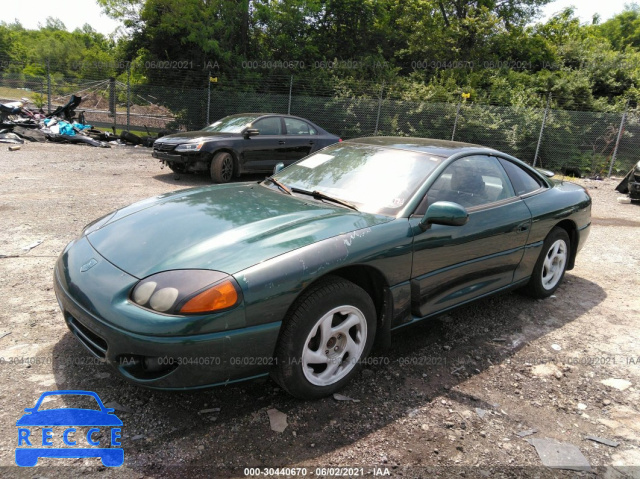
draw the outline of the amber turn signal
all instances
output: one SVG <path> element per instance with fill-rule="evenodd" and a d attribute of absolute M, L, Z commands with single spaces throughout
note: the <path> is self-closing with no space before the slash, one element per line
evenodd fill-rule
<path fill-rule="evenodd" d="M 180 313 L 202 313 L 225 309 L 235 306 L 238 300 L 238 294 L 234 286 L 229 280 L 225 280 L 195 296 L 185 303 L 180 309 Z"/>

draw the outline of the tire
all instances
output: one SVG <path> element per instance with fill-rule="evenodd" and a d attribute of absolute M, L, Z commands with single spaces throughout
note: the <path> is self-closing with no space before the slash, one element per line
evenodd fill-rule
<path fill-rule="evenodd" d="M 167 163 L 167 166 L 175 173 L 179 174 L 184 173 L 186 169 L 184 164 L 174 163 Z"/>
<path fill-rule="evenodd" d="M 528 284 L 522 290 L 530 296 L 540 299 L 548 297 L 554 293 L 559 286 L 563 279 L 570 256 L 571 246 L 569 237 L 566 231 L 559 227 L 555 227 L 550 232 L 544 242 L 542 250 L 534 268 L 533 273 Z"/>
<path fill-rule="evenodd" d="M 313 286 L 298 299 L 284 321 L 276 348 L 276 364 L 271 376 L 281 387 L 293 396 L 303 399 L 317 399 L 331 394 L 345 386 L 361 367 L 361 362 L 370 352 L 375 336 L 377 320 L 374 304 L 367 292 L 353 283 L 338 277 L 329 276 Z"/>
<path fill-rule="evenodd" d="M 226 152 L 219 152 L 213 157 L 210 168 L 211 179 L 216 183 L 227 183 L 233 178 L 234 166 L 234 161 L 232 155 Z"/>
<path fill-rule="evenodd" d="M 142 143 L 142 142 L 141 138 L 134 134 L 129 132 L 130 131 L 121 131 L 120 137 L 121 139 L 134 145 L 138 145 Z"/>

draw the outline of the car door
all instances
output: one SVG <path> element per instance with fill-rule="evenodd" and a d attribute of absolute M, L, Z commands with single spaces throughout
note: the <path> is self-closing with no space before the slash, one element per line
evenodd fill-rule
<path fill-rule="evenodd" d="M 306 122 L 295 118 L 284 117 L 284 121 L 286 129 L 286 135 L 287 165 L 296 161 L 310 154 L 313 150 L 317 149 L 318 137 L 316 129 Z"/>
<path fill-rule="evenodd" d="M 286 153 L 286 140 L 283 130 L 282 118 L 278 115 L 257 119 L 249 128 L 258 129 L 259 135 L 252 136 L 243 140 L 243 168 L 247 170 L 256 171 L 271 171 L 278 162 L 287 162 Z"/>
<path fill-rule="evenodd" d="M 422 216 L 418 215 L 410 219 L 414 232 L 412 282 L 412 312 L 414 316 L 421 317 L 446 309 L 508 286 L 512 283 L 515 271 L 522 258 L 531 224 L 531 214 L 525 203 L 516 195 L 506 172 L 495 157 L 483 155 L 475 155 L 458 159 L 447 167 L 429 190 L 423 204 L 424 210 L 436 201 L 453 201 L 465 207 L 469 214 L 469 222 L 462 226 L 432 225 L 423 233 L 417 224 Z"/>

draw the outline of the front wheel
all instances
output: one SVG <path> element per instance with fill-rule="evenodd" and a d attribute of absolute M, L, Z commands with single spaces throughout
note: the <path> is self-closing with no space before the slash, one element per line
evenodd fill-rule
<path fill-rule="evenodd" d="M 314 399 L 329 395 L 343 387 L 359 369 L 362 360 L 370 352 L 376 332 L 376 311 L 372 300 L 368 293 L 353 283 L 338 277 L 328 277 L 309 289 L 296 303 L 291 312 L 285 319 L 276 349 L 277 366 L 271 375 L 277 383 L 294 396 L 305 399 Z"/>
<path fill-rule="evenodd" d="M 566 231 L 559 227 L 554 227 L 545 240 L 543 246 L 542 251 L 538 259 L 529 283 L 525 286 L 524 291 L 532 297 L 541 299 L 549 296 L 553 294 L 559 286 L 564 276 L 569 258 L 570 252 L 570 240 Z"/>
<path fill-rule="evenodd" d="M 211 179 L 216 183 L 227 183 L 233 178 L 234 165 L 233 158 L 231 154 L 227 152 L 219 152 L 213 157 L 210 168 Z"/>
<path fill-rule="evenodd" d="M 186 168 L 184 164 L 169 162 L 171 163 L 167 163 L 168 167 L 175 173 L 180 174 L 185 172 Z"/>

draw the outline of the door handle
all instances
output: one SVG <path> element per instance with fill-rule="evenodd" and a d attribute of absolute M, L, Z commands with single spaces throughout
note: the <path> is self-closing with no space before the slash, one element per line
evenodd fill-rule
<path fill-rule="evenodd" d="M 314 143 L 314 141 L 309 141 L 309 145 L 313 145 Z"/>
<path fill-rule="evenodd" d="M 284 140 L 281 140 L 278 142 L 280 145 L 284 145 L 285 143 L 285 141 Z"/>
<path fill-rule="evenodd" d="M 528 222 L 523 223 L 519 224 L 516 231 L 519 232 L 525 232 L 529 230 L 530 225 L 531 224 Z"/>

